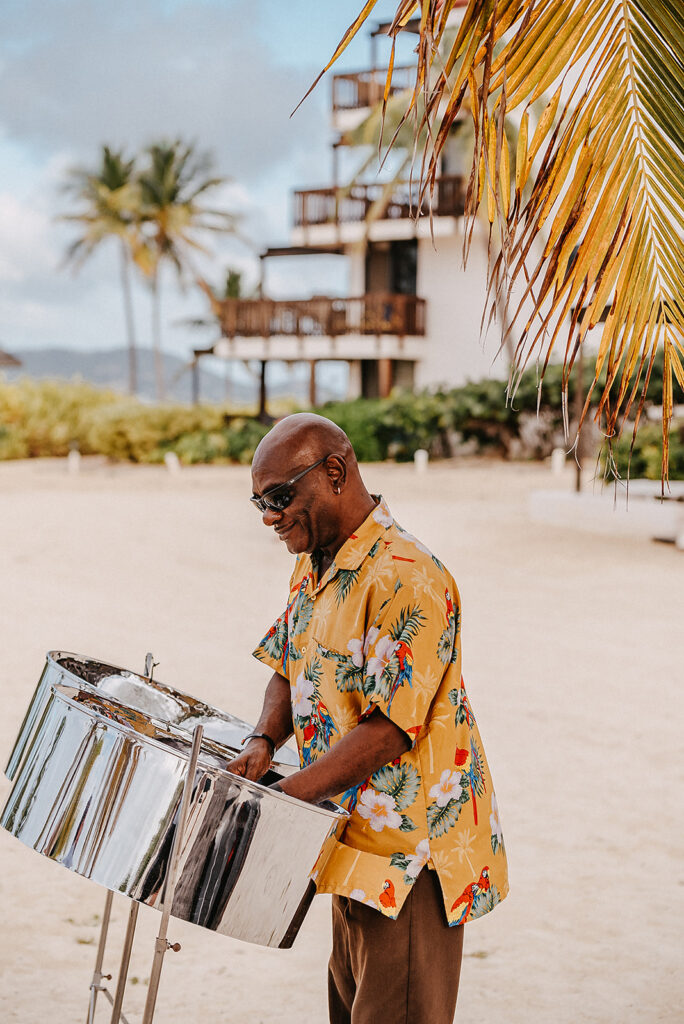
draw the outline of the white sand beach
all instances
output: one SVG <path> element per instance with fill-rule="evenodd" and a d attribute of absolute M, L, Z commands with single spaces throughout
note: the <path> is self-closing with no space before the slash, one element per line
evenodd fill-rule
<path fill-rule="evenodd" d="M 456 576 L 463 603 L 463 670 L 495 780 L 511 874 L 511 895 L 495 912 L 468 926 L 457 1021 L 467 1024 L 652 1024 L 684 1020 L 684 863 L 681 852 L 684 811 L 682 623 L 684 619 L 684 556 L 669 545 L 532 524 L 526 501 L 533 488 L 572 487 L 570 469 L 559 485 L 545 466 L 476 462 L 434 464 L 420 477 L 411 466 L 373 465 L 363 470 L 369 489 L 383 493 L 398 520 L 430 546 Z M 160 661 L 157 677 L 253 722 L 269 672 L 249 653 L 283 605 L 292 560 L 247 501 L 250 487 L 248 467 L 197 467 L 173 475 L 159 467 L 110 466 L 95 458 L 71 476 L 62 460 L 0 464 L 1 581 L 0 754 L 4 765 L 50 647 L 74 651 L 140 671 L 148 650 Z M 83 1024 L 105 891 L 32 851 L 0 831 L 0 1019 L 7 1024 Z M 278 951 L 248 945 L 172 920 L 169 935 L 183 950 L 166 956 L 157 1011 L 159 1023 L 326 1024 L 326 964 L 330 944 L 329 897 L 317 897 L 292 951 Z M 142 906 L 125 1010 L 131 1024 L 141 1020 L 159 915 Z M 104 969 L 116 974 L 128 902 L 115 896 L 114 925 Z M 98 1020 L 108 1022 L 111 1010 L 102 998 Z"/>

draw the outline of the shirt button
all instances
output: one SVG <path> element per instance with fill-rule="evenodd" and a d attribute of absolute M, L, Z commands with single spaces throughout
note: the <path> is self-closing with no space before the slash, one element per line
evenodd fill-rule
<path fill-rule="evenodd" d="M 306 653 L 307 647 L 307 645 L 303 645 L 301 649 L 302 651 L 302 653 Z"/>

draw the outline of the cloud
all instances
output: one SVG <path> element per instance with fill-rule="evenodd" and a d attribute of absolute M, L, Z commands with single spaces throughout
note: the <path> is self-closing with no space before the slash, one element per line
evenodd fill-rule
<path fill-rule="evenodd" d="M 314 94 L 293 120 L 288 116 L 311 82 L 318 55 L 294 68 L 267 46 L 270 28 L 266 0 L 232 0 L 221 5 L 196 2 L 172 6 L 149 0 L 123 0 L 115 5 L 103 0 L 30 0 L 10 6 L 3 15 L 0 73 L 0 120 L 9 136 L 31 145 L 37 155 L 65 151 L 90 160 L 97 145 L 103 142 L 136 148 L 154 138 L 183 136 L 216 153 L 220 171 L 239 179 L 259 180 L 272 174 L 274 168 L 293 157 L 305 138 L 314 139 L 312 147 L 320 156 L 327 142 L 324 89 Z"/>
<path fill-rule="evenodd" d="M 59 191 L 69 166 L 96 166 L 99 145 L 105 142 L 132 152 L 153 139 L 182 137 L 215 154 L 218 173 L 230 175 L 234 182 L 207 198 L 241 215 L 241 233 L 252 241 L 251 249 L 231 239 L 207 238 L 213 256 L 197 260 L 208 279 L 220 285 L 229 266 L 242 270 L 246 291 L 255 287 L 260 267 L 253 251 L 286 242 L 291 224 L 291 188 L 324 186 L 330 177 L 329 84 L 324 81 L 293 118 L 289 116 L 350 19 L 357 0 L 340 0 L 335 13 L 295 0 L 296 11 L 285 10 L 281 0 L 119 0 L 118 4 L 96 0 L 8 0 L 0 7 L 0 151 L 4 163 L 0 199 L 0 308 L 4 344 L 21 348 L 46 346 L 109 347 L 123 340 L 123 321 L 116 246 L 106 243 L 76 275 L 62 269 L 63 256 L 75 229 L 54 219 L 69 209 L 69 200 Z M 344 270 L 337 261 L 270 260 L 267 281 L 273 295 L 304 295 L 344 288 Z M 206 315 L 206 298 L 192 289 L 180 293 L 170 272 L 165 279 L 163 312 L 166 348 L 182 353 L 203 339 L 178 323 L 189 317 Z M 149 291 L 135 282 L 135 304 L 141 344 L 149 341 Z"/>
<path fill-rule="evenodd" d="M 32 267 L 34 271 L 45 273 L 53 268 L 56 258 L 56 252 L 50 234 L 50 224 L 42 211 L 10 194 L 0 193 L 0 284 L 17 286 L 26 279 L 28 268 Z"/>

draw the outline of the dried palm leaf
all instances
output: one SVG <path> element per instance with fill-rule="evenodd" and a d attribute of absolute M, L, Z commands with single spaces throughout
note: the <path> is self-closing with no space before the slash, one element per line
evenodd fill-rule
<path fill-rule="evenodd" d="M 456 118 L 470 111 L 475 129 L 475 148 L 467 195 L 466 256 L 477 207 L 485 201 L 488 220 L 496 231 L 498 255 L 490 262 L 490 294 L 507 297 L 518 339 L 514 355 L 517 375 L 535 358 L 545 368 L 561 337 L 565 339 L 564 362 L 566 383 L 588 331 L 604 321 L 594 377 L 579 426 L 593 403 L 597 403 L 596 418 L 609 439 L 617 436 L 632 412 L 636 431 L 656 350 L 664 351 L 662 476 L 667 479 L 668 439 L 675 385 L 684 388 L 684 20 L 675 0 L 468 0 L 399 0 L 389 35 L 395 38 L 413 15 L 421 15 L 415 83 L 402 123 L 413 121 L 420 157 L 420 178 L 424 195 L 435 188 L 441 149 Z M 503 120 L 514 110 L 520 119 L 513 189 Z M 330 63 L 337 59 L 374 9 L 370 1 L 346 33 Z M 446 33 L 451 14 L 465 5 L 455 36 Z M 550 93 L 540 116 L 531 124 L 530 107 Z M 391 66 L 384 95 L 390 93 Z"/>

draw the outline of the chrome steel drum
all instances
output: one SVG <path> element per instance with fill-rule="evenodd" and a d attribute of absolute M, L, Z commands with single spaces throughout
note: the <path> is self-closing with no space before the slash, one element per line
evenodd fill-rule
<path fill-rule="evenodd" d="M 41 717 L 31 727 L 32 739 L 25 747 L 0 824 L 28 846 L 84 876 L 149 906 L 158 907 L 188 765 L 191 740 L 178 723 L 167 725 L 104 694 L 97 680 L 89 688 L 53 684 L 48 687 Z M 211 741 L 202 744 L 195 774 L 187 827 L 181 844 L 178 881 L 170 911 L 174 916 L 243 940 L 285 948 L 292 943 L 315 890 L 312 873 L 323 866 L 348 815 L 331 802 L 316 807 L 266 788 L 282 774 L 271 770 L 260 782 L 249 782 L 224 770 L 225 748 Z M 58 664 L 59 656 L 50 656 L 47 671 Z"/>
<path fill-rule="evenodd" d="M 45 665 L 6 768 L 7 777 L 13 779 L 53 687 L 57 684 L 73 685 L 81 689 L 108 695 L 128 707 L 141 712 L 150 718 L 175 728 L 190 735 L 197 724 L 203 725 L 205 738 L 213 740 L 227 748 L 225 755 L 227 759 L 240 749 L 241 740 L 253 731 L 253 727 L 242 720 L 194 698 L 188 694 L 142 675 L 83 656 L 63 651 L 52 651 L 47 654 Z M 295 751 L 283 746 L 276 754 L 274 764 L 283 775 L 289 774 L 298 767 L 298 758 Z"/>

